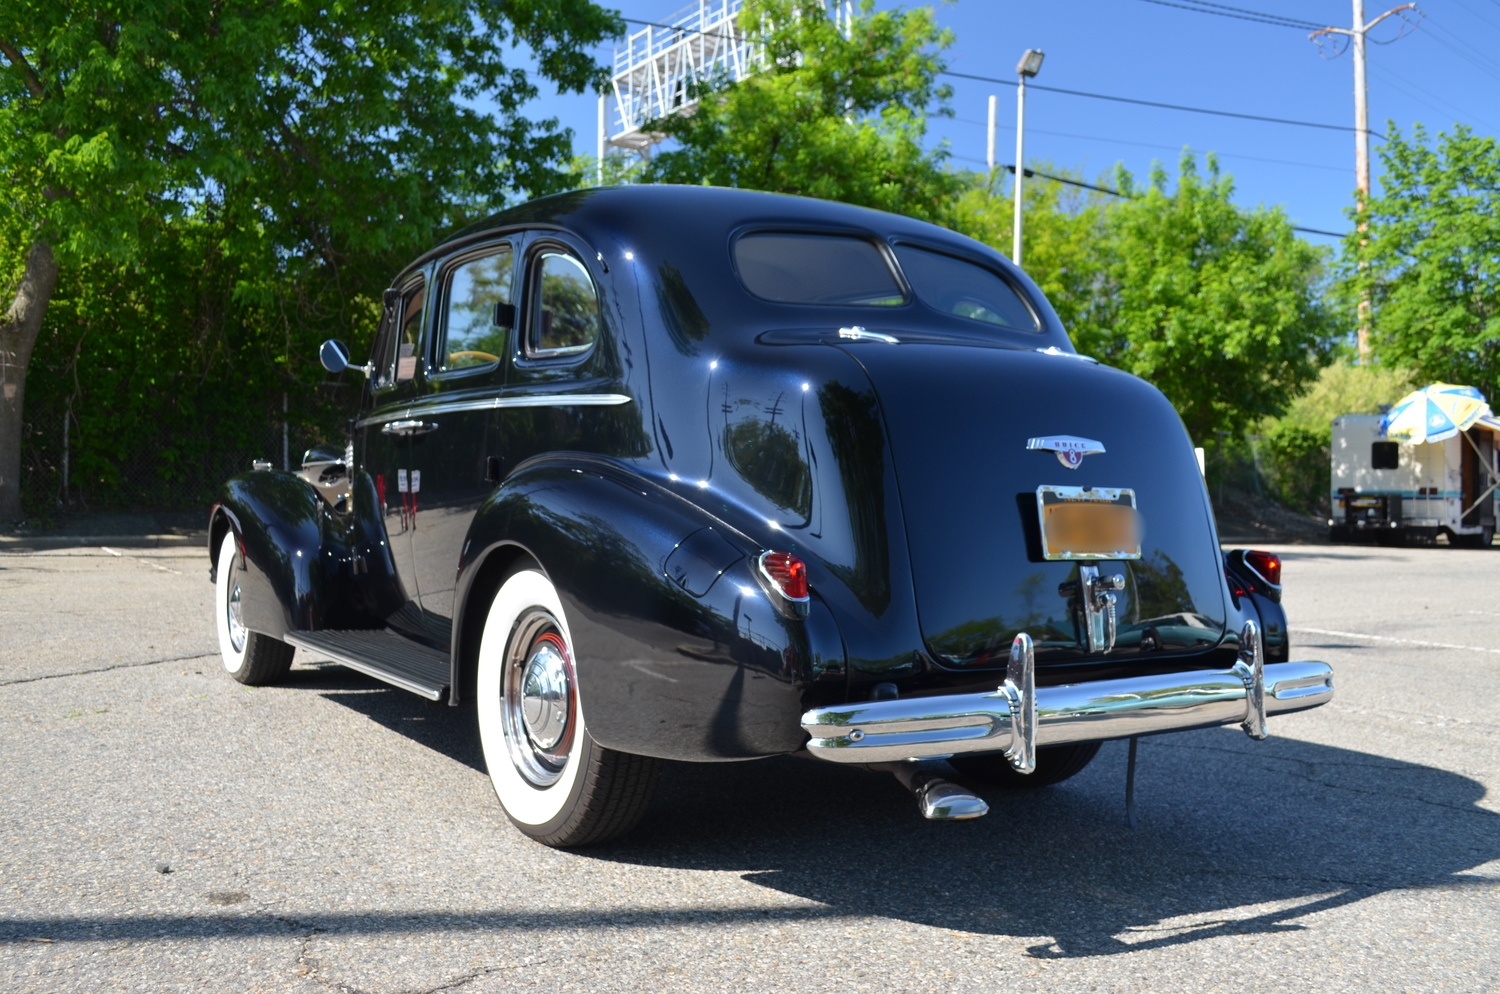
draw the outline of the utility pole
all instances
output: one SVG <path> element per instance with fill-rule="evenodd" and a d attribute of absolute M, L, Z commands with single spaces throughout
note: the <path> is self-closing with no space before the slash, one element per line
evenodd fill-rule
<path fill-rule="evenodd" d="M 1416 9 L 1416 3 L 1408 3 L 1391 9 L 1365 23 L 1363 0 L 1352 0 L 1353 24 L 1351 29 L 1328 27 L 1312 33 L 1309 38 L 1316 41 L 1322 36 L 1334 34 L 1350 37 L 1354 66 L 1357 208 L 1363 212 L 1371 192 L 1367 95 L 1366 57 L 1366 36 L 1369 31 L 1387 18 L 1404 11 Z M 1370 355 L 1369 343 L 1372 306 L 1368 293 L 1364 293 L 1358 305 L 1358 355 L 1361 362 L 1367 362 Z M 1357 229 L 1363 233 L 1368 225 L 1362 220 Z"/>
<path fill-rule="evenodd" d="M 604 183 L 604 172 L 606 149 L 606 95 L 601 91 L 598 100 L 598 117 L 596 179 L 596 185 L 602 187 Z"/>

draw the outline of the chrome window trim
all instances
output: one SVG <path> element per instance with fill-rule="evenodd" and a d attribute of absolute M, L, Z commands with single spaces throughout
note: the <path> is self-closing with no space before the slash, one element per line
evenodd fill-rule
<path fill-rule="evenodd" d="M 356 427 L 361 428 L 420 415 L 425 416 L 446 413 L 511 408 L 579 406 L 615 406 L 631 402 L 631 396 L 618 394 L 538 394 L 521 396 L 494 397 L 413 404 L 369 416 L 358 421 Z"/>
<path fill-rule="evenodd" d="M 449 368 L 439 362 L 439 352 L 446 350 L 451 302 L 451 285 L 454 274 L 461 267 L 471 262 L 507 251 L 511 252 L 512 295 L 515 299 L 509 303 L 520 313 L 519 293 L 515 289 L 517 270 L 522 259 L 522 252 L 515 237 L 503 237 L 468 246 L 445 259 L 437 267 L 433 282 L 436 289 L 434 321 L 429 345 L 430 359 L 427 369 L 427 380 L 439 380 L 462 377 L 480 372 L 493 372 L 505 361 L 502 355 L 492 362 L 463 367 Z M 506 331 L 507 349 L 515 330 L 515 321 L 509 329 L 501 329 L 498 324 L 491 327 Z"/>
<path fill-rule="evenodd" d="M 605 294 L 581 253 L 560 239 L 542 236 L 526 247 L 522 271 L 522 292 L 524 312 L 521 318 L 516 359 L 521 363 L 544 363 L 560 359 L 575 359 L 592 351 L 606 330 Z M 533 346 L 533 338 L 539 336 L 541 308 L 541 270 L 548 256 L 557 256 L 575 263 L 583 272 L 593 291 L 598 313 L 598 327 L 590 341 L 581 345 L 541 348 Z"/>

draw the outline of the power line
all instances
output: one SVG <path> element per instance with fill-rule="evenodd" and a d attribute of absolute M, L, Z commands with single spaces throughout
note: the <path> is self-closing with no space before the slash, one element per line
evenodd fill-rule
<path fill-rule="evenodd" d="M 1134 199 L 1134 196 L 1115 189 L 1101 186 L 1065 177 L 1058 176 L 1027 168 L 1024 172 L 1025 177 L 1038 177 L 1064 184 L 1088 189 L 1124 199 Z M 1310 228 L 1302 226 L 1291 225 L 1293 231 L 1338 238 L 1346 238 L 1348 233 L 1342 233 Z M 953 155 L 953 157 L 961 160 L 979 163 L 984 161 L 970 156 Z M 1002 168 L 1011 173 L 1016 171 L 1015 164 L 1003 164 Z"/>
<path fill-rule="evenodd" d="M 1429 28 L 1428 36 L 1481 71 L 1495 79 L 1500 80 L 1500 64 L 1486 55 L 1466 43 L 1442 26 L 1433 21 L 1431 17 L 1424 14 L 1423 24 Z"/>
<path fill-rule="evenodd" d="M 1453 112 L 1462 117 L 1467 117 L 1492 130 L 1498 130 L 1495 125 L 1466 111 L 1392 70 L 1372 61 L 1368 69 L 1375 75 L 1383 78 L 1387 83 L 1413 100 L 1441 113 Z M 1426 95 L 1430 100 L 1426 99 L 1412 92 L 1407 87 Z M 1434 100 L 1448 109 L 1446 111 L 1431 102 Z"/>
<path fill-rule="evenodd" d="M 1299 19 L 1199 0 L 1186 0 L 1182 3 L 1171 0 L 1144 0 L 1144 2 L 1186 10 L 1194 12 L 1257 22 L 1275 26 L 1291 28 L 1299 30 L 1317 30 L 1325 25 Z"/>
<path fill-rule="evenodd" d="M 1173 104 L 1047 86 L 1030 82 L 1028 88 L 1107 101 L 1233 118 L 1344 132 L 1352 132 L 1359 130 L 1354 127 L 1289 119 Z M 943 75 L 1014 87 L 1018 85 L 1017 81 L 942 70 Z M 1384 140 L 1384 135 L 1371 131 L 1369 133 Z"/>
<path fill-rule="evenodd" d="M 1027 134 L 1037 134 L 1166 151 L 1179 152 L 1184 151 L 1184 146 L 1150 143 L 1099 136 L 1082 135 L 1028 127 Z M 1342 167 L 1275 159 L 1221 151 L 1197 149 L 1187 146 L 1186 151 L 1196 155 L 1213 154 L 1222 158 L 1243 160 L 1343 173 L 1348 171 Z M 980 127 L 989 127 L 987 122 L 964 118 L 954 117 L 955 122 Z M 1014 125 L 996 124 L 1000 128 L 1014 131 Z"/>
<path fill-rule="evenodd" d="M 1033 82 L 1027 85 L 1032 89 L 1107 101 L 1255 121 L 1346 132 L 1358 130 L 1352 127 L 1195 107 L 1041 85 Z M 1016 81 L 946 70 L 941 70 L 941 75 L 1015 87 Z M 691 29 L 633 18 L 620 18 L 627 23 L 686 33 L 708 34 L 700 29 Z M 1385 140 L 1385 136 L 1372 131 L 1371 135 Z M 1148 2 L 1164 2 L 1164 0 L 1148 0 Z M 1304 22 L 1310 26 L 1314 22 Z"/>

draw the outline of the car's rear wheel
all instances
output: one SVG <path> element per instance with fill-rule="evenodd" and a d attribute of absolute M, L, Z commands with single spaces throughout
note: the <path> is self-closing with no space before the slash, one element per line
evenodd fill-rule
<path fill-rule="evenodd" d="M 243 611 L 244 605 L 240 571 L 235 565 L 237 550 L 233 529 L 227 531 L 218 551 L 215 574 L 215 608 L 216 626 L 223 664 L 229 675 L 243 684 L 258 686 L 273 684 L 284 678 L 291 665 L 295 651 L 294 647 L 262 633 L 251 631 L 245 627 Z"/>
<path fill-rule="evenodd" d="M 503 582 L 491 602 L 481 640 L 476 681 L 477 712 L 485 761 L 498 798 L 509 819 L 526 835 L 549 846 L 572 847 L 605 841 L 634 828 L 647 808 L 660 772 L 661 761 L 602 748 L 589 735 L 580 701 L 571 639 L 559 597 L 550 581 L 537 569 L 519 569 Z"/>
<path fill-rule="evenodd" d="M 996 753 L 961 755 L 952 757 L 948 762 L 964 777 L 992 786 L 1017 789 L 1042 787 L 1061 782 L 1079 773 L 1092 761 L 1099 751 L 1101 743 L 1093 742 L 1051 746 L 1038 748 L 1035 769 L 1030 775 L 1017 772 L 1003 754 Z"/>

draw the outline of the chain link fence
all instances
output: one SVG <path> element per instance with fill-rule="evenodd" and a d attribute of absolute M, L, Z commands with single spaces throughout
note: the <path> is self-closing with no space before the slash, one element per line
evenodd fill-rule
<path fill-rule="evenodd" d="M 55 404 L 28 404 L 24 415 L 21 482 L 23 502 L 29 518 L 45 520 L 74 513 L 136 511 L 198 511 L 210 504 L 224 480 L 251 469 L 254 460 L 264 460 L 276 468 L 297 468 L 306 449 L 318 441 L 343 442 L 340 431 L 306 423 L 273 408 L 257 418 L 238 419 L 231 431 L 211 425 L 189 428 L 174 424 L 141 433 L 105 456 L 80 444 L 80 421 L 72 410 Z"/>

